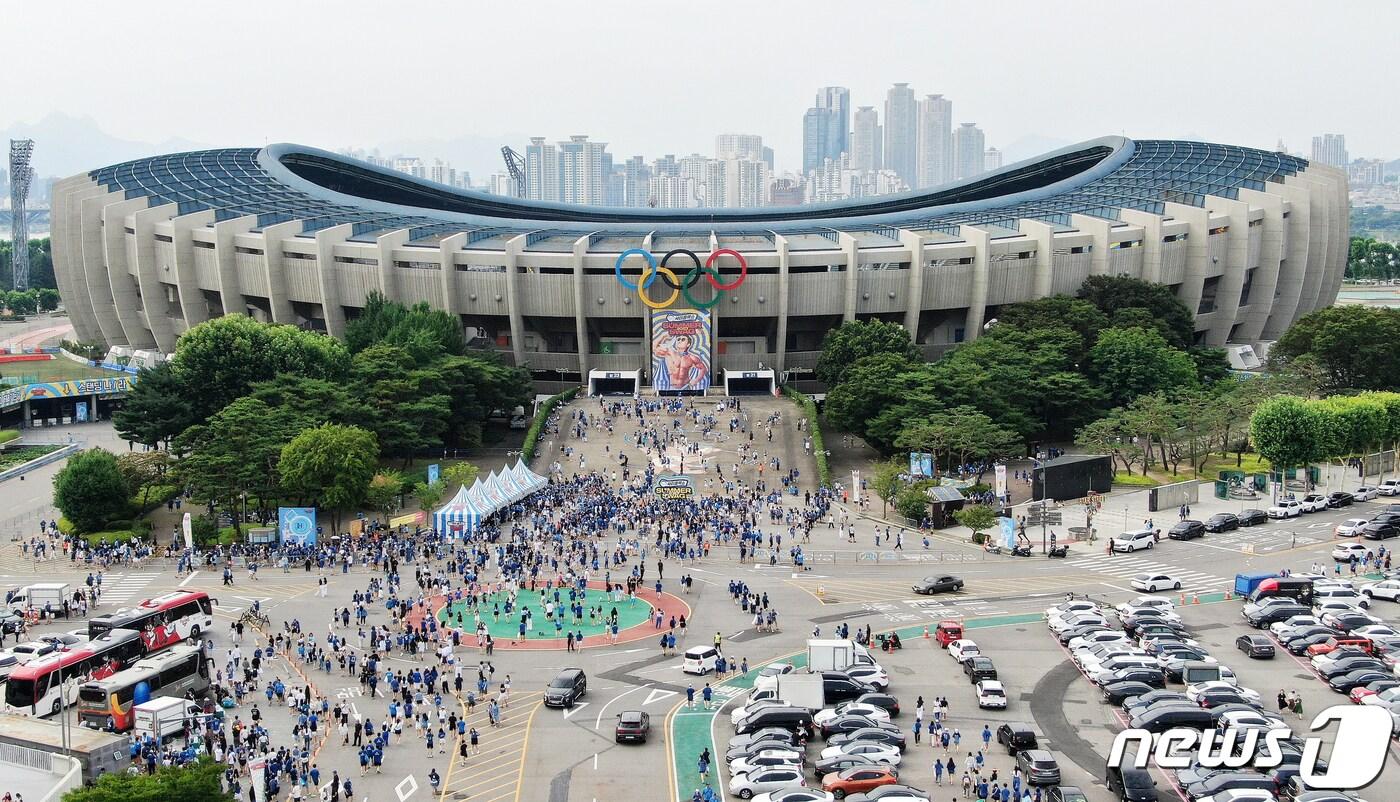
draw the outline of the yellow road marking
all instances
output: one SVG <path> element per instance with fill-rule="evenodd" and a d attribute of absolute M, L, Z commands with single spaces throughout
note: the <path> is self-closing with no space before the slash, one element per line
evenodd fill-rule
<path fill-rule="evenodd" d="M 517 775 L 517 786 L 515 796 L 515 802 L 519 802 L 522 784 L 520 781 L 523 777 L 526 758 L 528 754 L 528 731 L 532 725 L 534 716 L 543 705 L 543 701 L 537 702 L 531 711 L 526 723 L 526 741 L 521 751 L 521 755 Z"/>

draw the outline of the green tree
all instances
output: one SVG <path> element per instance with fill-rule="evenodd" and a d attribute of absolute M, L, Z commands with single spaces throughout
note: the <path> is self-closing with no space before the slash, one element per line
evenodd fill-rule
<path fill-rule="evenodd" d="M 841 383 L 848 368 L 861 358 L 884 353 L 900 355 L 911 361 L 919 360 L 919 353 L 906 330 L 901 326 L 876 319 L 846 321 L 826 334 L 815 370 L 816 377 L 831 389 Z"/>
<path fill-rule="evenodd" d="M 434 369 L 416 367 L 413 355 L 404 348 L 382 344 L 372 346 L 354 355 L 352 372 L 356 385 L 364 389 L 362 396 L 372 412 L 368 428 L 376 434 L 379 443 L 385 452 L 403 457 L 405 465 L 415 452 L 441 446 L 448 427 L 452 401 L 442 374 Z"/>
<path fill-rule="evenodd" d="M 1086 279 L 1078 292 L 1078 297 L 1091 303 L 1112 320 L 1121 309 L 1138 308 L 1147 311 L 1147 319 L 1155 323 L 1166 340 L 1174 347 L 1184 349 L 1194 340 L 1194 319 L 1192 311 L 1180 302 L 1173 291 L 1164 285 L 1124 276 L 1096 275 Z M 1112 326 L 1124 326 L 1117 320 L 1113 320 Z M 1129 327 L 1139 325 L 1133 322 Z"/>
<path fill-rule="evenodd" d="M 996 511 L 990 506 L 978 504 L 965 506 L 954 513 L 954 518 L 961 525 L 971 530 L 973 542 L 981 542 L 980 533 L 996 525 L 997 517 Z"/>
<path fill-rule="evenodd" d="M 122 517 L 128 510 L 127 486 L 115 456 L 110 452 L 96 448 L 72 455 L 54 478 L 54 505 L 81 532 L 98 531 L 108 521 Z"/>
<path fill-rule="evenodd" d="M 1277 471 L 1303 467 L 1319 457 L 1326 445 L 1320 428 L 1318 416 L 1305 400 L 1291 396 L 1280 396 L 1261 402 L 1250 418 L 1250 438 L 1259 454 Z"/>
<path fill-rule="evenodd" d="M 113 414 L 113 427 L 126 440 L 152 447 L 167 443 L 190 426 L 200 420 L 184 384 L 175 376 L 169 363 L 163 363 L 156 367 L 142 368 L 122 407 Z"/>
<path fill-rule="evenodd" d="M 277 466 L 283 486 L 289 493 L 315 499 L 320 507 L 331 510 L 335 531 L 339 532 L 340 511 L 357 506 L 364 500 L 367 489 L 374 474 L 379 453 L 378 443 L 373 433 L 357 427 L 334 424 L 324 425 L 304 430 L 284 446 Z"/>
<path fill-rule="evenodd" d="M 1055 295 L 1044 298 L 1003 306 L 997 315 L 998 327 L 1013 327 L 1029 333 L 1052 328 L 1068 328 L 1078 335 L 1080 343 L 1075 357 L 1082 359 L 1097 340 L 1099 333 L 1110 325 L 1108 317 L 1098 307 L 1086 300 L 1066 295 Z"/>
<path fill-rule="evenodd" d="M 1329 392 L 1344 390 L 1392 390 L 1400 387 L 1400 309 L 1354 305 L 1326 307 L 1308 314 L 1294 323 L 1276 343 L 1270 355 L 1271 361 L 1286 365 L 1309 356 L 1320 369 L 1323 379 L 1321 390 Z"/>
<path fill-rule="evenodd" d="M 824 416 L 837 428 L 864 435 L 868 422 L 886 407 L 899 400 L 903 395 L 897 377 L 917 367 L 905 354 L 882 353 L 858 359 L 848 367 L 845 374 L 846 380 L 830 388 L 823 409 Z"/>
<path fill-rule="evenodd" d="M 1119 405 L 1127 403 L 1138 396 L 1155 392 L 1194 388 L 1196 384 L 1196 366 L 1189 355 L 1170 346 L 1158 331 L 1139 328 L 1124 329 L 1111 328 L 1104 331 L 1090 352 L 1090 374 L 1113 403 Z"/>
<path fill-rule="evenodd" d="M 149 502 L 149 490 L 157 484 L 170 484 L 168 475 L 172 462 L 170 454 L 164 451 L 144 451 L 116 455 L 118 468 L 123 478 L 128 498 L 141 497 L 139 503 L 142 510 L 146 509 Z"/>
<path fill-rule="evenodd" d="M 351 394 L 347 385 L 335 381 L 283 373 L 272 379 L 253 384 L 249 396 L 289 415 L 298 422 L 298 428 L 306 428 L 332 422 L 369 428 L 372 417 L 371 411 L 359 397 Z"/>
<path fill-rule="evenodd" d="M 372 477 L 365 494 L 365 503 L 368 508 L 384 514 L 386 522 L 388 518 L 397 507 L 399 498 L 402 492 L 404 484 L 404 478 L 398 471 L 390 470 L 381 470 Z"/>
<path fill-rule="evenodd" d="M 205 757 L 184 767 L 164 767 L 151 774 L 110 773 L 100 776 L 93 785 L 73 789 L 63 795 L 62 802 L 226 802 L 235 798 L 223 792 L 221 783 L 224 765 Z"/>
<path fill-rule="evenodd" d="M 1146 453 L 1143 447 L 1137 440 L 1137 432 L 1131 429 L 1123 410 L 1116 409 L 1099 419 L 1085 425 L 1078 430 L 1074 443 L 1094 452 L 1109 455 L 1122 462 L 1124 471 L 1129 476 L 1133 475 L 1133 466 L 1146 460 Z M 1146 468 L 1145 463 L 1143 469 L 1145 474 Z"/>
<path fill-rule="evenodd" d="M 479 474 L 479 467 L 467 461 L 463 461 L 450 465 L 442 471 L 442 479 L 448 489 L 463 487 L 468 487 L 475 481 Z"/>
<path fill-rule="evenodd" d="M 58 291 L 47 287 L 43 287 L 38 289 L 36 294 L 39 311 L 52 311 L 57 309 L 60 299 Z"/>
<path fill-rule="evenodd" d="M 175 447 L 183 456 L 178 465 L 178 474 L 197 496 L 213 500 L 226 509 L 238 509 L 242 498 L 251 496 L 263 504 L 281 495 L 278 466 L 284 446 L 295 436 L 299 428 L 296 421 L 253 398 L 240 398 L 216 413 L 206 423 L 192 426 L 176 439 Z M 235 515 L 235 532 L 239 531 L 241 523 Z"/>
<path fill-rule="evenodd" d="M 429 483 L 421 481 L 413 486 L 413 494 L 421 510 L 428 512 L 433 511 L 443 500 L 446 488 L 442 481 Z"/>
<path fill-rule="evenodd" d="M 927 493 L 927 487 L 932 483 L 928 482 L 919 482 L 902 485 L 895 498 L 895 508 L 905 518 L 916 524 L 924 518 L 928 510 L 929 499 Z"/>
<path fill-rule="evenodd" d="M 902 482 L 903 465 L 897 458 L 877 464 L 874 468 L 868 481 L 868 487 L 883 501 L 882 517 L 888 514 L 888 505 L 895 500 Z"/>

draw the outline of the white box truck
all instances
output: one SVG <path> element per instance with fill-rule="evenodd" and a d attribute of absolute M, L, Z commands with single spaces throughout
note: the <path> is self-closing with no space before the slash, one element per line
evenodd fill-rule
<path fill-rule="evenodd" d="M 162 696 L 134 706 L 134 732 L 139 736 L 150 735 L 159 739 L 182 733 L 185 721 L 189 719 L 196 719 L 203 715 L 202 707 L 195 702 L 177 697 Z"/>
<path fill-rule="evenodd" d="M 843 671 L 854 665 L 873 665 L 877 663 L 864 647 L 848 639 L 808 639 L 808 672 L 835 671 Z"/>
<path fill-rule="evenodd" d="M 11 592 L 6 607 L 16 612 L 22 612 L 30 608 L 40 611 L 44 610 L 46 604 L 58 615 L 62 614 L 64 600 L 72 598 L 72 589 L 68 583 L 51 582 L 49 583 L 39 583 L 23 586 Z"/>
<path fill-rule="evenodd" d="M 813 712 L 819 711 L 825 707 L 824 680 L 821 674 L 798 673 L 794 672 L 776 677 L 776 697 L 789 706 L 805 708 Z"/>

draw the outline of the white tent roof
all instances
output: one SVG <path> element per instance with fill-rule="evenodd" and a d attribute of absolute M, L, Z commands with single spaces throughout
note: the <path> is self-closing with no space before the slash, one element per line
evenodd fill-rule
<path fill-rule="evenodd" d="M 461 524 L 468 530 L 473 529 L 478 525 L 483 515 L 479 508 L 474 504 L 466 487 L 462 486 L 453 498 L 433 513 L 433 528 L 440 533 L 444 533 L 450 530 L 453 523 Z"/>

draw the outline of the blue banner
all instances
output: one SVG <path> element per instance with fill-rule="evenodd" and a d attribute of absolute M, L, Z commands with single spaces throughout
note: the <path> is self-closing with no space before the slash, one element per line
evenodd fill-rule
<path fill-rule="evenodd" d="M 430 464 L 427 468 L 427 481 L 430 485 L 438 482 L 440 477 L 440 465 L 435 463 L 436 464 Z"/>
<path fill-rule="evenodd" d="M 909 457 L 909 472 L 911 476 L 917 476 L 921 475 L 921 461 L 919 452 L 910 452 Z"/>
<path fill-rule="evenodd" d="M 921 463 L 922 473 L 924 476 L 931 477 L 934 475 L 932 464 L 932 453 L 923 453 L 921 456 Z"/>
<path fill-rule="evenodd" d="M 1014 519 L 1007 517 L 1001 517 L 997 519 L 1000 523 L 1003 542 L 1004 547 L 1011 548 L 1016 545 L 1016 525 Z"/>
<path fill-rule="evenodd" d="M 76 402 L 75 407 L 75 420 L 80 423 L 88 421 L 88 402 Z"/>
<path fill-rule="evenodd" d="M 317 541 L 316 508 L 279 507 L 278 514 L 279 524 L 278 528 L 282 543 L 290 543 L 298 545 L 315 545 Z"/>

